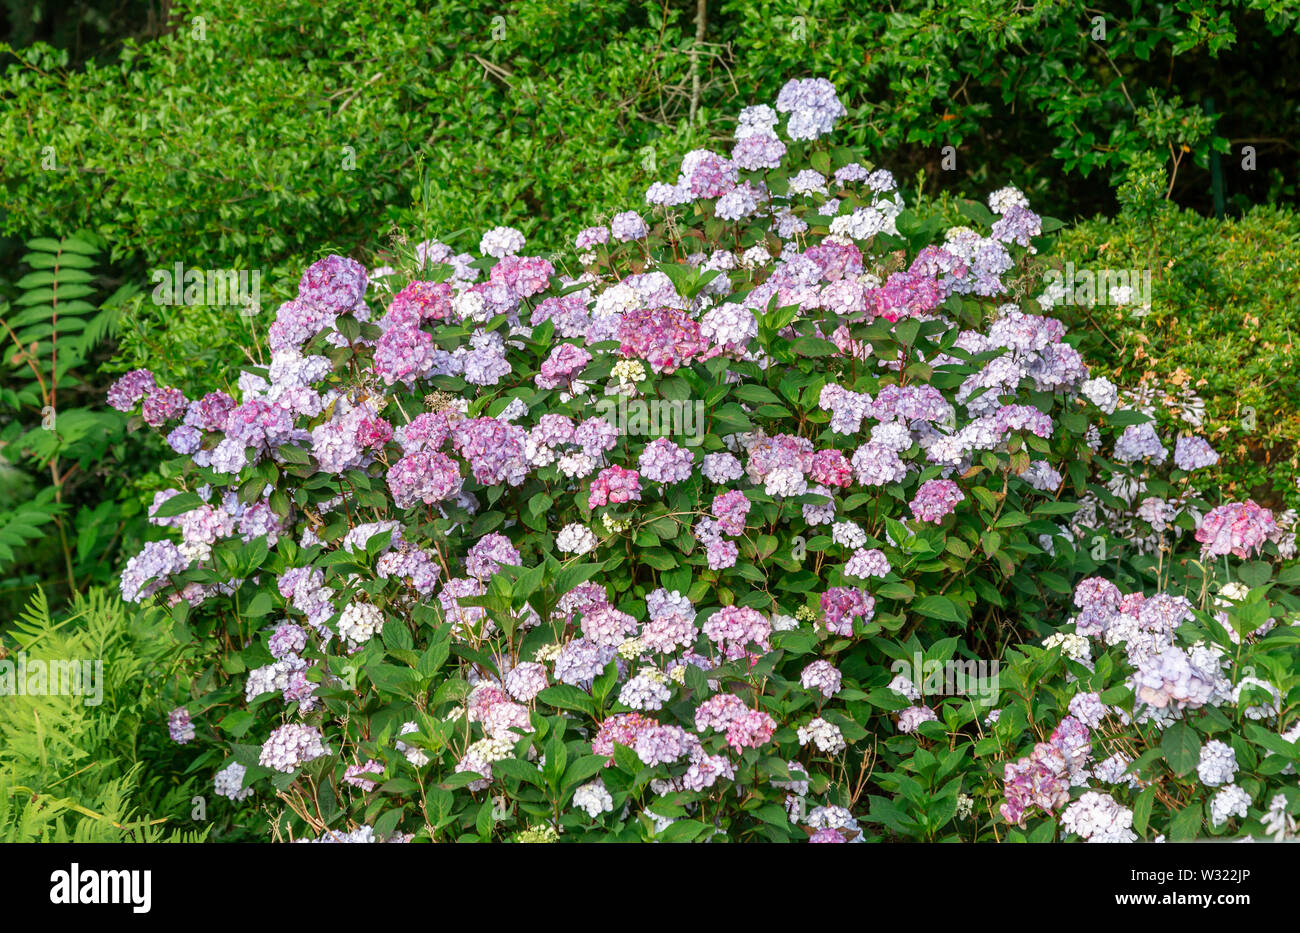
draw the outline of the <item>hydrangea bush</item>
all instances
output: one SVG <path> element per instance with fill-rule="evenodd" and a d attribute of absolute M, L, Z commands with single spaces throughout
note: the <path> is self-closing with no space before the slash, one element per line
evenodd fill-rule
<path fill-rule="evenodd" d="M 271 806 L 279 837 L 328 841 L 515 839 L 861 841 L 884 838 L 1004 838 L 1044 815 L 1053 832 L 1122 837 L 1119 801 L 1091 789 L 1068 808 L 1074 776 L 1093 762 L 1079 750 L 1099 724 L 1121 721 L 1121 688 L 1159 714 L 1129 711 L 1123 728 L 1147 737 L 1168 720 L 1171 696 L 1210 661 L 1180 646 L 1191 602 L 1129 596 L 1096 576 L 1110 565 L 1125 586 L 1146 571 L 1132 526 L 1111 519 L 1139 494 L 1174 499 L 1149 417 L 1089 371 L 1060 322 L 1042 312 L 1038 250 L 1056 222 L 1037 216 L 1014 187 L 961 207 L 970 225 L 949 228 L 921 206 L 907 208 L 892 176 L 827 141 L 844 108 L 829 81 L 806 78 L 739 115 L 730 153 L 688 152 L 677 177 L 650 186 L 645 204 L 578 233 L 572 255 L 530 256 L 518 230 L 490 228 L 475 255 L 429 239 L 371 269 L 339 255 L 312 263 L 268 330 L 269 364 L 245 371 L 238 399 L 216 392 L 191 401 L 140 369 L 121 379 L 108 400 L 167 434 L 176 487 L 155 497 L 150 520 L 165 531 L 126 565 L 122 596 L 170 613 L 195 662 L 170 722 L 175 740 L 208 746 L 217 791 L 235 807 Z M 1255 531 L 1249 504 L 1174 515 L 1215 553 L 1280 547 L 1282 531 Z M 1008 659 L 1014 700 L 998 707 L 931 689 L 926 667 Z M 1066 645 L 1012 647 L 1069 619 L 1072 599 L 1081 612 Z M 1184 472 L 1211 456 L 1189 439 L 1170 456 Z M 1284 684 L 1267 637 L 1246 658 Z M 1185 800 L 1178 781 L 1142 774 L 1165 802 Z M 1204 644 L 1223 647 L 1224 623 L 1198 617 Z M 1204 767 L 1222 777 L 1225 757 L 1215 744 Z M 1053 736 L 1025 751 L 1026 735 L 1053 728 Z"/>
<path fill-rule="evenodd" d="M 1230 580 L 1202 611 L 1186 595 L 1125 593 L 1109 581 L 1095 576 L 1079 583 L 1071 624 L 1036 647 L 1023 646 L 1011 666 L 1010 703 L 989 716 L 990 735 L 975 745 L 976 753 L 1022 747 L 1026 733 L 1036 739 L 1022 756 L 1005 763 L 999 815 L 1031 839 L 1049 840 L 1063 833 L 1094 842 L 1189 840 L 1205 835 L 1294 841 L 1300 800 L 1295 773 L 1300 725 L 1296 710 L 1300 695 L 1300 620 L 1292 593 L 1297 575 L 1292 567 L 1280 587 L 1267 564 L 1255 562 L 1239 569 L 1255 586 Z M 1198 534 L 1209 554 L 1228 544 L 1252 551 L 1251 538 L 1264 529 L 1250 510 L 1234 507 L 1212 511 Z M 1224 523 L 1246 523 L 1230 532 Z"/>

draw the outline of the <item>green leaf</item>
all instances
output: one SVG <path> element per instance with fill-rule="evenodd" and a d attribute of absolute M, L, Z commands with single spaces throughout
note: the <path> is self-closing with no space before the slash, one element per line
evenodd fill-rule
<path fill-rule="evenodd" d="M 679 843 L 692 841 L 709 828 L 703 823 L 698 821 L 681 819 L 674 822 L 655 835 L 655 839 L 662 842 Z"/>
<path fill-rule="evenodd" d="M 593 716 L 596 712 L 596 706 L 594 700 L 587 693 L 572 685 L 561 684 L 549 687 L 541 691 L 536 698 L 543 703 L 561 709 L 567 709 L 586 713 Z"/>
<path fill-rule="evenodd" d="M 1108 416 L 1109 423 L 1115 426 L 1122 427 L 1146 423 L 1152 420 L 1151 418 L 1141 412 L 1129 409 L 1120 409 Z"/>
<path fill-rule="evenodd" d="M 268 614 L 272 611 L 273 605 L 270 595 L 264 591 L 259 591 L 243 608 L 243 616 L 250 618 L 259 618 Z"/>
<path fill-rule="evenodd" d="M 968 620 L 969 610 L 963 611 L 964 607 L 960 606 L 950 598 L 935 594 L 919 597 L 911 603 L 909 608 L 920 615 L 949 622 L 964 623 Z"/>
<path fill-rule="evenodd" d="M 300 465 L 309 465 L 311 462 L 311 457 L 309 451 L 295 444 L 284 444 L 277 448 L 277 453 L 285 462 Z"/>
<path fill-rule="evenodd" d="M 1268 562 L 1262 561 L 1243 562 L 1238 568 L 1238 577 L 1241 582 L 1251 589 L 1263 587 L 1270 579 L 1272 575 L 1272 567 Z"/>
<path fill-rule="evenodd" d="M 604 768 L 606 757 L 601 755 L 585 755 L 572 761 L 564 772 L 563 787 L 567 789 L 572 788 L 586 781 Z"/>
<path fill-rule="evenodd" d="M 1164 731 L 1161 741 L 1161 747 L 1164 757 L 1176 775 L 1185 776 L 1198 766 L 1201 747 L 1201 741 L 1195 730 L 1185 722 L 1179 720 Z"/>
<path fill-rule="evenodd" d="M 542 776 L 536 766 L 513 758 L 505 758 L 492 763 L 493 774 L 507 776 L 537 786 L 541 786 Z"/>
<path fill-rule="evenodd" d="M 730 389 L 730 394 L 743 402 L 754 404 L 779 403 L 781 400 L 779 396 L 764 386 L 752 383 L 744 383 Z"/>
<path fill-rule="evenodd" d="M 1145 789 L 1137 798 L 1133 807 L 1133 826 L 1138 835 L 1145 838 L 1155 796 L 1156 786 L 1153 784 Z"/>
<path fill-rule="evenodd" d="M 1200 801 L 1194 801 L 1182 809 L 1175 812 L 1170 823 L 1169 840 L 1174 842 L 1187 841 L 1197 838 L 1201 832 L 1203 821 L 1203 809 Z"/>
<path fill-rule="evenodd" d="M 838 352 L 836 346 L 825 339 L 805 336 L 796 338 L 791 344 L 791 348 L 796 354 L 807 357 L 821 357 L 832 356 Z"/>
<path fill-rule="evenodd" d="M 194 492 L 182 492 L 165 500 L 152 515 L 157 518 L 175 517 L 200 507 L 206 503 Z"/>

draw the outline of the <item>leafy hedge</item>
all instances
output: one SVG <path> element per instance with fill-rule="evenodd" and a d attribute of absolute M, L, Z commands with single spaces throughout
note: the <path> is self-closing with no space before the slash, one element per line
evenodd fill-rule
<path fill-rule="evenodd" d="M 418 6 L 398 0 L 366 5 L 296 0 L 271 12 L 240 0 L 178 5 L 171 34 L 69 72 L 66 53 L 40 44 L 10 51 L 17 61 L 6 70 L 0 140 L 13 155 L 0 170 L 8 205 L 2 228 L 21 236 L 88 228 L 148 265 L 251 266 L 278 271 L 289 257 L 313 257 L 327 247 L 350 250 L 394 221 L 444 233 L 475 226 L 484 210 L 525 230 L 543 248 L 556 248 L 552 234 L 619 204 L 656 174 L 651 158 L 702 142 L 700 122 L 739 97 L 772 96 L 791 73 L 816 70 L 855 88 L 845 141 L 894 154 L 895 171 L 940 170 L 942 146 L 956 147 L 956 175 L 981 188 L 1007 176 L 1056 213 L 1107 206 L 1109 194 L 1089 177 L 1107 177 L 1144 152 L 1181 162 L 1189 196 L 1204 204 L 1207 156 L 1227 143 L 1204 108 L 1210 95 L 1232 136 L 1286 138 L 1298 117 L 1285 85 L 1260 61 L 1284 59 L 1296 51 L 1296 14 L 1273 0 L 1241 0 L 1232 4 L 1107 2 L 1085 12 L 1067 4 L 904 3 L 870 11 L 846 0 L 826 0 L 809 8 L 766 0 L 728 0 L 709 9 L 703 45 L 695 46 L 695 4 L 523 2 L 501 13 L 468 2 Z M 1263 141 L 1259 173 L 1232 172 L 1232 185 L 1286 197 L 1287 148 Z M 1227 89 L 1214 73 L 1227 62 L 1238 79 Z"/>
<path fill-rule="evenodd" d="M 1143 223 L 1127 215 L 1081 223 L 1063 232 L 1055 248 L 1056 257 L 1081 269 L 1131 269 L 1151 271 L 1150 310 L 1135 303 L 1060 310 L 1076 326 L 1089 331 L 1088 352 L 1117 383 L 1143 387 L 1185 409 L 1195 406 L 1189 390 L 1201 398 L 1204 408 L 1204 429 L 1224 456 L 1214 474 L 1227 495 L 1255 498 L 1278 507 L 1300 507 L 1300 491 L 1294 479 L 1300 471 L 1300 313 L 1294 297 L 1300 285 L 1300 215 L 1287 209 L 1257 207 L 1238 218 L 1221 221 L 1174 208 L 1162 213 L 1157 223 Z"/>

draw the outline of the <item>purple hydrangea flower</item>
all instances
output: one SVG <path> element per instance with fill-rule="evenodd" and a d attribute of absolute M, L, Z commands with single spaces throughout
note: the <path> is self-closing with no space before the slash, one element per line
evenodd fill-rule
<path fill-rule="evenodd" d="M 185 744 L 194 739 L 196 734 L 195 729 L 191 721 L 189 712 L 183 707 L 179 707 L 171 711 L 168 717 L 168 729 L 171 740 L 179 744 Z"/>
<path fill-rule="evenodd" d="M 649 234 L 649 229 L 645 221 L 635 211 L 628 211 L 615 215 L 610 222 L 610 230 L 614 239 L 624 243 L 645 238 Z"/>
<path fill-rule="evenodd" d="M 310 307 L 331 315 L 337 315 L 351 310 L 362 301 L 368 282 L 367 273 L 364 266 L 354 260 L 336 255 L 330 255 L 314 263 L 305 270 L 299 284 L 298 301 Z"/>
<path fill-rule="evenodd" d="M 659 438 L 644 447 L 639 459 L 639 471 L 647 480 L 670 484 L 684 481 L 690 478 L 692 474 L 693 457 L 689 450 L 672 443 L 665 438 Z"/>
<path fill-rule="evenodd" d="M 389 470 L 387 476 L 388 485 L 398 508 L 409 508 L 420 502 L 428 505 L 454 498 L 461 492 L 462 480 L 457 464 L 446 455 L 436 451 L 418 451 L 400 458 Z"/>
<path fill-rule="evenodd" d="M 836 120 L 847 113 L 833 86 L 826 78 L 792 79 L 781 89 L 776 102 L 776 109 L 780 112 L 789 114 L 787 132 L 793 140 L 811 140 L 831 132 Z"/>
<path fill-rule="evenodd" d="M 1193 436 L 1184 436 L 1177 439 L 1175 447 L 1174 460 L 1175 465 L 1178 469 L 1188 472 L 1217 464 L 1219 460 L 1219 455 L 1204 438 Z"/>
<path fill-rule="evenodd" d="M 920 521 L 940 523 L 945 516 L 952 513 L 956 505 L 965 498 L 956 483 L 950 480 L 937 479 L 927 481 L 920 486 L 910 505 L 914 517 Z"/>
<path fill-rule="evenodd" d="M 138 369 L 129 372 L 117 380 L 107 393 L 108 405 L 120 411 L 130 411 L 140 401 L 156 389 L 155 376 L 148 369 Z"/>
<path fill-rule="evenodd" d="M 326 754 L 321 733 L 316 729 L 301 724 L 293 723 L 279 727 L 273 731 L 261 750 L 258 762 L 263 766 L 288 774 L 304 764 Z"/>
<path fill-rule="evenodd" d="M 739 140 L 732 151 L 732 162 L 740 168 L 747 171 L 757 171 L 779 168 L 787 150 L 785 145 L 775 135 L 755 134 Z"/>

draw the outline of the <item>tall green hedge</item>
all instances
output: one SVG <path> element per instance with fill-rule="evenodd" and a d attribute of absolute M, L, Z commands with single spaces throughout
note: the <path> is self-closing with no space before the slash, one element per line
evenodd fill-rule
<path fill-rule="evenodd" d="M 1188 197 L 1205 199 L 1207 158 L 1232 136 L 1252 139 L 1262 151 L 1255 175 L 1230 168 L 1230 188 L 1267 185 L 1295 156 L 1284 143 L 1300 125 L 1294 97 L 1268 63 L 1299 53 L 1294 5 L 1280 0 L 1105 2 L 1086 8 L 1056 0 L 1013 5 L 985 0 L 864 5 L 846 0 L 715 0 L 705 5 L 704 43 L 696 45 L 695 1 L 644 4 L 623 0 L 528 0 L 495 8 L 468 2 L 291 0 L 273 5 L 208 0 L 177 4 L 173 33 L 82 69 L 64 70 L 68 54 L 40 44 L 17 50 L 0 87 L 5 232 L 26 236 L 88 228 L 149 265 L 272 266 L 288 257 L 356 245 L 390 224 L 418 220 L 441 233 L 481 226 L 484 218 L 538 227 L 552 244 L 603 207 L 621 203 L 673 168 L 654 157 L 704 142 L 701 120 L 713 108 L 769 99 L 790 76 L 822 73 L 844 89 L 852 112 L 846 140 L 876 152 L 897 171 L 944 170 L 943 147 L 953 146 L 956 176 L 979 188 L 1010 177 L 1056 217 L 1110 205 L 1106 179 L 1143 151 L 1178 160 Z M 1221 127 L 1204 113 L 1213 96 Z M 1231 87 L 1217 77 L 1226 66 L 1235 72 Z"/>
<path fill-rule="evenodd" d="M 1189 388 L 1204 400 L 1206 430 L 1223 456 L 1216 473 L 1226 498 L 1252 497 L 1276 507 L 1300 504 L 1300 492 L 1293 479 L 1300 471 L 1300 311 L 1295 298 L 1300 286 L 1300 214 L 1279 208 L 1257 207 L 1238 219 L 1219 221 L 1182 210 L 1165 211 L 1154 224 L 1138 221 L 1127 215 L 1083 222 L 1061 233 L 1057 257 L 1081 270 L 1150 270 L 1150 311 L 1135 304 L 1073 309 L 1075 327 L 1090 329 L 1090 360 L 1106 367 L 1120 385 L 1144 385 L 1159 395 L 1176 398 Z"/>

